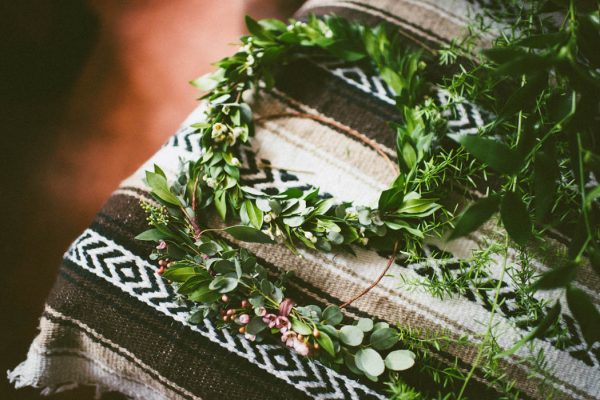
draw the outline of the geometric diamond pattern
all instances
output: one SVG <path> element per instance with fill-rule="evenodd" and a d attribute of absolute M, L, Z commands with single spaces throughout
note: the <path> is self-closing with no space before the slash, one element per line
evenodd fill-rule
<path fill-rule="evenodd" d="M 71 246 L 65 255 L 66 259 L 87 270 L 117 287 L 131 296 L 183 324 L 231 352 L 243 358 L 316 399 L 384 399 L 385 397 L 364 385 L 317 362 L 301 356 L 295 352 L 278 345 L 250 342 L 241 335 L 236 334 L 232 335 L 229 331 L 215 328 L 209 319 L 198 325 L 192 325 L 187 322 L 190 310 L 188 306 L 177 303 L 173 289 L 160 277 L 155 274 L 156 267 L 147 260 L 135 255 L 122 246 L 91 229 L 87 229 Z"/>

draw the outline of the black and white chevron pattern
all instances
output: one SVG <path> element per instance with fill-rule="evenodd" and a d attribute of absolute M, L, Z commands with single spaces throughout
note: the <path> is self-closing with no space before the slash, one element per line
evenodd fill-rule
<path fill-rule="evenodd" d="M 112 284 L 137 300 L 141 301 L 149 306 L 183 324 L 233 353 L 244 358 L 257 366 L 316 399 L 384 399 L 385 397 L 362 384 L 343 375 L 317 362 L 301 356 L 292 351 L 281 346 L 251 342 L 240 335 L 232 335 L 229 331 L 217 329 L 208 319 L 199 325 L 191 325 L 186 321 L 190 311 L 188 307 L 177 302 L 172 287 L 155 274 L 155 267 L 149 261 L 134 254 L 121 245 L 91 229 L 87 229 L 71 246 L 65 255 L 66 259 Z"/>

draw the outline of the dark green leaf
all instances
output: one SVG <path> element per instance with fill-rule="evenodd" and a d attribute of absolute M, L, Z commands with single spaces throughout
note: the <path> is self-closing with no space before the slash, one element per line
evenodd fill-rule
<path fill-rule="evenodd" d="M 191 277 L 197 275 L 198 273 L 194 267 L 183 267 L 179 268 L 167 268 L 162 275 L 163 278 L 176 282 L 184 282 Z"/>
<path fill-rule="evenodd" d="M 171 236 L 166 234 L 161 231 L 157 229 L 150 229 L 141 233 L 135 237 L 136 240 L 147 241 L 158 241 L 158 240 L 170 238 Z"/>
<path fill-rule="evenodd" d="M 535 282 L 533 286 L 535 289 L 548 290 L 566 286 L 575 278 L 577 265 L 573 263 L 567 263 L 563 265 L 552 269 L 546 272 Z"/>
<path fill-rule="evenodd" d="M 195 290 L 195 291 L 188 295 L 188 299 L 191 301 L 196 302 L 210 303 L 214 302 L 219 298 L 220 294 L 218 292 L 211 290 L 208 286 L 204 286 Z"/>
<path fill-rule="evenodd" d="M 478 228 L 485 222 L 498 210 L 499 202 L 497 197 L 487 197 L 479 200 L 469 206 L 461 216 L 456 224 L 454 229 L 449 238 L 451 240 L 464 236 L 474 231 Z"/>
<path fill-rule="evenodd" d="M 532 225 L 528 211 L 520 196 L 513 192 L 508 192 L 504 194 L 501 204 L 500 211 L 503 224 L 510 237 L 517 243 L 521 245 L 525 245 L 531 236 Z"/>
<path fill-rule="evenodd" d="M 573 315 L 579 324 L 582 333 L 588 345 L 588 349 L 592 347 L 594 343 L 600 341 L 600 314 L 588 295 L 580 289 L 572 286 L 567 287 L 567 301 L 570 309 Z"/>
<path fill-rule="evenodd" d="M 273 243 L 270 237 L 261 231 L 253 227 L 240 225 L 225 228 L 224 230 L 230 234 L 235 238 L 246 242 L 265 243 Z"/>
<path fill-rule="evenodd" d="M 248 334 L 255 335 L 261 332 L 267 328 L 267 326 L 262 320 L 262 318 L 258 317 L 253 317 L 246 327 L 246 331 Z"/>
<path fill-rule="evenodd" d="M 559 178 L 559 168 L 555 157 L 551 157 L 546 153 L 541 151 L 536 154 L 534 164 L 534 187 L 536 211 L 536 220 L 539 222 L 543 221 L 545 216 L 552 207 L 557 188 L 557 181 Z"/>
<path fill-rule="evenodd" d="M 521 160 L 517 152 L 505 144 L 496 140 L 479 136 L 462 134 L 464 135 L 449 135 L 452 139 L 456 141 L 466 148 L 471 154 L 481 161 L 485 163 L 495 170 L 502 173 L 512 174 L 518 171 L 521 165 Z"/>

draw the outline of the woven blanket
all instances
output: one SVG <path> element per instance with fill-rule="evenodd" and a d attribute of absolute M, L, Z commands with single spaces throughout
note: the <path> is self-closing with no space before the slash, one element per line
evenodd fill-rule
<path fill-rule="evenodd" d="M 177 300 L 173 289 L 156 274 L 156 263 L 148 258 L 151 248 L 133 238 L 148 227 L 139 201 L 151 199 L 142 178 L 155 163 L 173 176 L 183 161 L 199 158 L 198 134 L 189 125 L 201 119 L 205 105 L 201 104 L 157 153 L 113 193 L 94 220 L 66 252 L 60 272 L 40 320 L 40 332 L 31 345 L 26 360 L 8 374 L 15 387 L 33 386 L 48 394 L 80 385 L 94 385 L 101 391 L 117 391 L 135 399 L 376 399 L 386 398 L 385 386 L 343 374 L 276 344 L 250 342 L 237 333 L 216 329 L 208 320 L 196 326 L 187 322 L 190 306 Z M 241 150 L 243 184 L 268 192 L 294 187 L 318 186 L 326 196 L 371 206 L 395 176 L 375 150 L 335 125 L 342 124 L 377 142 L 391 158 L 395 158 L 393 132 L 385 122 L 397 119 L 392 92 L 381 80 L 352 65 L 300 61 L 286 67 L 275 89 L 252 102 L 256 117 L 293 111 L 324 116 L 337 124 L 293 117 L 270 119 L 259 124 L 253 144 Z M 487 225 L 479 232 L 445 247 L 444 257 L 417 264 L 396 263 L 378 286 L 345 310 L 348 318 L 370 317 L 415 328 L 446 331 L 451 337 L 467 336 L 476 339 L 490 316 L 491 302 L 485 293 L 463 292 L 443 301 L 422 290 L 406 290 L 399 282 L 429 277 L 438 270 L 460 273 L 456 259 L 469 255 L 491 228 Z M 356 255 L 325 254 L 302 250 L 299 257 L 282 246 L 239 243 L 227 236 L 231 242 L 250 249 L 269 269 L 294 272 L 287 296 L 320 305 L 341 304 L 373 282 L 387 261 L 384 254 L 357 248 Z M 480 2 L 460 0 L 308 0 L 297 16 L 332 13 L 371 24 L 383 22 L 393 25 L 419 46 L 439 46 L 464 33 L 468 20 Z M 562 307 L 570 339 L 566 345 L 543 339 L 534 340 L 535 351 L 542 349 L 551 368 L 549 379 L 559 398 L 600 399 L 600 346 L 588 351 L 566 307 Z M 503 332 L 498 345 L 508 348 L 532 328 L 518 327 L 515 301 L 519 298 L 507 277 L 499 295 L 505 300 L 493 323 Z M 471 103 L 456 104 L 449 116 L 449 131 L 474 134 L 491 116 Z M 542 376 L 510 357 L 504 361 L 524 398 L 543 398 L 538 389 Z M 434 355 L 444 363 L 456 361 L 466 374 L 474 360 L 476 351 L 450 347 Z M 471 399 L 495 398 L 499 396 L 483 371 L 477 370 L 468 394 Z M 600 283 L 591 272 L 578 277 L 577 286 L 598 297 Z M 436 387 L 415 368 L 406 373 L 407 381 L 419 388 Z M 547 270 L 549 255 L 533 261 L 538 270 Z M 492 269 L 488 280 L 496 287 L 500 269 Z M 443 104 L 448 96 L 440 89 L 437 100 Z M 441 243 L 431 242 L 425 250 L 441 247 Z M 555 238 L 557 248 L 562 246 L 560 237 Z"/>

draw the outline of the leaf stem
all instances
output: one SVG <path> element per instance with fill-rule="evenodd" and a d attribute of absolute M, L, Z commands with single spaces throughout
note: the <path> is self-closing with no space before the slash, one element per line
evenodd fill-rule
<path fill-rule="evenodd" d="M 398 241 L 396 241 L 393 249 L 392 254 L 389 258 L 385 268 L 373 283 L 368 287 L 350 300 L 342 304 L 339 308 L 344 308 L 346 307 L 366 294 L 373 288 L 378 284 L 385 275 L 393 263 L 396 257 L 398 249 Z"/>

